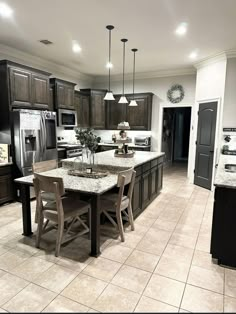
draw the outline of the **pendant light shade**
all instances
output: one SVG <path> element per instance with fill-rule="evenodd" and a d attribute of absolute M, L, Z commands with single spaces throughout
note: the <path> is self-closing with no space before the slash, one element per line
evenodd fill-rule
<path fill-rule="evenodd" d="M 134 98 L 134 92 L 135 76 L 135 53 L 139 50 L 135 48 L 131 49 L 131 52 L 132 50 L 134 54 L 133 67 L 133 101 L 132 99 L 129 105 L 130 106 L 138 106 L 138 105 Z"/>
<path fill-rule="evenodd" d="M 121 39 L 121 42 L 123 42 L 123 79 L 122 94 L 118 103 L 124 104 L 128 103 L 128 102 L 125 96 L 124 89 L 124 85 L 125 69 L 125 43 L 129 40 L 125 39 Z"/>
<path fill-rule="evenodd" d="M 112 92 L 111 93 L 110 86 L 110 74 L 111 66 L 108 67 L 109 75 L 109 82 L 108 87 L 109 85 L 108 91 L 105 96 L 104 99 L 105 100 L 115 100 L 115 99 Z M 110 25 L 107 25 L 106 28 L 108 29 L 109 33 L 109 59 L 108 64 L 111 65 L 111 30 L 114 29 L 114 26 Z"/>

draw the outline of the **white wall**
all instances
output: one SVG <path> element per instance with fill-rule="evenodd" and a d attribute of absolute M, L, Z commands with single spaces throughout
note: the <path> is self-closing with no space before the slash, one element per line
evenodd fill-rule
<path fill-rule="evenodd" d="M 198 117 L 197 112 L 199 107 L 199 103 L 214 100 L 218 101 L 217 123 L 216 127 L 215 146 L 214 165 L 218 162 L 219 154 L 220 154 L 222 122 L 224 101 L 225 82 L 226 72 L 227 59 L 225 57 L 221 57 L 216 60 L 212 59 L 205 63 L 200 64 L 197 70 L 196 87 L 196 95 L 195 102 L 192 125 L 193 130 L 192 142 L 190 143 L 191 147 L 190 156 L 191 164 L 189 164 L 189 173 L 190 179 L 193 183 L 194 178 L 195 158 L 195 142 L 197 135 L 197 129 Z M 215 172 L 215 168 L 213 165 L 213 179 Z"/>
<path fill-rule="evenodd" d="M 195 98 L 195 94 L 196 74 L 191 74 L 189 75 L 184 75 L 163 77 L 136 79 L 135 82 L 135 92 L 151 92 L 155 95 L 153 96 L 152 119 L 152 127 L 151 131 L 152 139 L 152 150 L 157 151 L 161 151 L 161 125 L 160 125 L 162 117 L 161 115 L 162 107 L 169 107 L 173 106 L 167 99 L 166 95 L 168 90 L 172 85 L 177 83 L 183 85 L 185 92 L 185 96 L 182 102 L 174 106 L 193 106 Z M 118 81 L 111 81 L 111 86 L 112 92 L 116 94 L 121 93 L 122 83 L 121 79 Z M 93 87 L 98 88 L 107 89 L 107 78 L 106 81 L 95 81 Z M 125 93 L 132 93 L 132 88 L 133 84 L 132 80 L 126 80 L 125 83 Z M 143 131 L 137 132 L 136 135 L 140 134 L 145 135 Z M 133 136 L 129 134 L 134 131 L 130 131 L 128 135 Z M 108 131 L 104 131 L 104 135 Z"/>
<path fill-rule="evenodd" d="M 236 127 L 236 58 L 229 58 L 227 61 L 226 75 L 225 86 L 224 104 L 223 115 L 223 127 Z"/>

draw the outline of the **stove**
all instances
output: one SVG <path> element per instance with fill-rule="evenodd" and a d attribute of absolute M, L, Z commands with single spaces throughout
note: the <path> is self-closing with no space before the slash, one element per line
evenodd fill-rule
<path fill-rule="evenodd" d="M 70 143 L 62 142 L 58 142 L 57 145 L 58 148 L 64 148 L 66 152 L 66 158 L 70 158 L 80 156 L 82 155 L 82 146 L 79 144 Z"/>

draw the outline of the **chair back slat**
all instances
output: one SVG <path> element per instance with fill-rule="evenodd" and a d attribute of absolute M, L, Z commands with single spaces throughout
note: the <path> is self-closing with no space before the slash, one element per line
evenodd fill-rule
<path fill-rule="evenodd" d="M 59 196 L 61 196 L 65 194 L 65 192 L 63 180 L 62 178 L 46 176 L 36 173 L 34 173 L 35 180 L 36 179 L 38 179 L 38 187 L 40 191 L 48 192 L 52 193 L 56 193 L 55 190 L 55 184 L 53 183 L 58 183 L 58 190 Z"/>
<path fill-rule="evenodd" d="M 37 163 L 32 164 L 32 167 L 33 173 L 39 173 L 51 170 L 58 168 L 58 164 L 57 160 L 53 159 L 55 160 L 50 160 L 39 162 L 35 162 Z"/>
<path fill-rule="evenodd" d="M 134 171 L 133 168 L 123 171 L 120 171 L 118 175 L 117 187 L 120 187 L 121 185 L 122 182 L 123 184 L 123 178 L 122 180 L 123 175 L 125 178 L 124 185 L 126 185 L 130 183 L 132 178 L 133 172 Z"/>

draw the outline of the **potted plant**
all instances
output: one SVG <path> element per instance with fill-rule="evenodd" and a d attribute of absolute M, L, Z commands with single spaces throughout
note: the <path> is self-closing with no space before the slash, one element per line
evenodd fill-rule
<path fill-rule="evenodd" d="M 101 137 L 97 136 L 93 133 L 94 131 L 94 130 L 90 128 L 84 129 L 80 128 L 76 128 L 75 130 L 77 141 L 78 139 L 83 147 L 84 147 L 86 156 L 90 163 L 92 162 L 94 165 L 94 154 L 95 154 L 98 147 L 98 143 L 101 141 Z"/>

